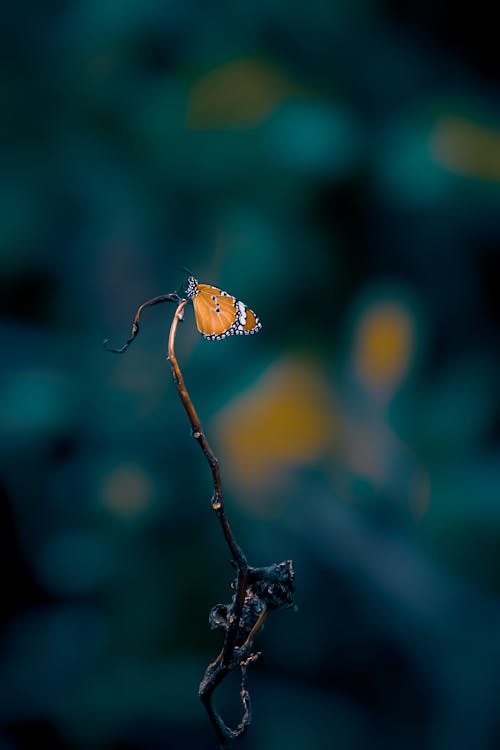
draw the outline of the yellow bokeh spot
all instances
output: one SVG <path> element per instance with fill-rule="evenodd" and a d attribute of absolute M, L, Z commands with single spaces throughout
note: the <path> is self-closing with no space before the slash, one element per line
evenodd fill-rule
<path fill-rule="evenodd" d="M 233 129 L 243 129 L 255 126 L 271 113 L 284 100 L 298 91 L 298 87 L 288 79 L 286 75 L 267 62 L 256 58 L 230 61 L 201 76 L 192 86 L 188 106 L 187 119 L 189 128 L 200 130 L 223 127 Z"/>
<path fill-rule="evenodd" d="M 430 136 L 430 148 L 434 158 L 442 166 L 453 172 L 464 175 L 492 181 L 500 181 L 500 130 L 485 127 L 478 124 L 456 116 L 444 116 L 439 118 Z"/>
<path fill-rule="evenodd" d="M 140 467 L 127 464 L 117 467 L 104 478 L 101 491 L 102 500 L 105 507 L 115 515 L 127 520 L 131 520 L 142 514 L 150 505 L 153 494 L 152 484 L 149 475 Z"/>
<path fill-rule="evenodd" d="M 303 361 L 288 359 L 276 363 L 262 376 L 253 389 L 238 397 L 218 414 L 215 425 L 217 437 L 225 463 L 232 475 L 233 479 L 253 492 L 270 489 L 283 478 L 283 473 L 296 466 L 306 465 L 318 460 L 325 454 L 335 432 L 337 422 L 330 392 L 322 376 L 314 367 Z"/>
<path fill-rule="evenodd" d="M 355 365 L 357 376 L 365 386 L 392 390 L 397 387 L 407 372 L 413 354 L 415 337 L 414 322 L 409 312 L 402 304 L 395 302 L 380 302 L 368 308 L 359 321 L 355 339 Z"/>

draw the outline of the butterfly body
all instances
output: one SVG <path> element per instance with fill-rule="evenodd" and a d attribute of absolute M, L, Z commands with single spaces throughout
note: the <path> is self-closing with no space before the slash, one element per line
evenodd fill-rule
<path fill-rule="evenodd" d="M 192 301 L 194 310 L 196 323 L 199 331 L 207 340 L 220 340 L 232 335 L 247 335 L 257 333 L 261 328 L 261 324 L 255 313 L 242 302 L 226 292 L 214 286 L 200 283 L 191 275 L 187 283 L 186 296 Z"/>

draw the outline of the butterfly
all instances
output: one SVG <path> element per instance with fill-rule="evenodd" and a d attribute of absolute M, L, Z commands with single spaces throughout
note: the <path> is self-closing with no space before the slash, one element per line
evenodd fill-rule
<path fill-rule="evenodd" d="M 197 327 L 203 337 L 209 340 L 220 340 L 231 335 L 245 335 L 257 333 L 263 327 L 255 313 L 242 302 L 226 292 L 214 286 L 200 283 L 193 276 L 189 276 L 187 281 L 186 296 L 192 301 L 194 310 Z"/>

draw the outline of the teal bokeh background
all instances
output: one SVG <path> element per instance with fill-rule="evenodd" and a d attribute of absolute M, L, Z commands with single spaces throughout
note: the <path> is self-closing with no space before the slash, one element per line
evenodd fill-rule
<path fill-rule="evenodd" d="M 199 339 L 190 310 L 178 338 L 178 355 L 190 392 L 221 462 L 229 517 L 253 565 L 294 558 L 298 609 L 271 617 L 257 643 L 264 653 L 250 673 L 255 721 L 240 747 L 254 749 L 493 750 L 499 746 L 500 588 L 500 419 L 498 389 L 500 129 L 496 27 L 484 2 L 465 12 L 448 4 L 312 0 L 308 3 L 105 0 L 24 1 L 5 9 L 1 35 L 5 59 L 0 224 L 1 313 L 0 474 L 3 585 L 0 666 L 0 749 L 142 750 L 216 747 L 197 694 L 199 680 L 221 643 L 208 627 L 208 609 L 229 596 L 229 556 L 210 508 L 211 478 L 181 409 L 165 357 L 172 308 L 147 310 L 139 337 L 124 358 L 104 353 L 101 340 L 122 344 L 137 306 L 149 297 L 183 288 L 183 267 L 245 300 L 264 322 L 261 334 L 211 343 Z M 227 715 L 239 715 L 229 689 Z"/>

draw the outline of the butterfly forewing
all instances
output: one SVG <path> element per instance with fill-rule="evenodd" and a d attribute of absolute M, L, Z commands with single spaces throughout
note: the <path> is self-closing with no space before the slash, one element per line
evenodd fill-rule
<path fill-rule="evenodd" d="M 207 285 L 200 284 L 198 294 L 193 300 L 196 321 L 198 329 L 205 337 L 216 338 L 225 334 L 225 332 L 230 330 L 235 320 L 235 299 L 228 295 L 223 295 L 220 289 Z"/>
<path fill-rule="evenodd" d="M 197 327 L 201 334 L 206 338 L 212 340 L 218 340 L 230 335 L 247 334 L 252 334 L 260 330 L 261 325 L 256 315 L 245 304 L 218 288 L 210 285 L 199 283 L 191 276 L 188 280 L 187 296 L 192 299 Z"/>

